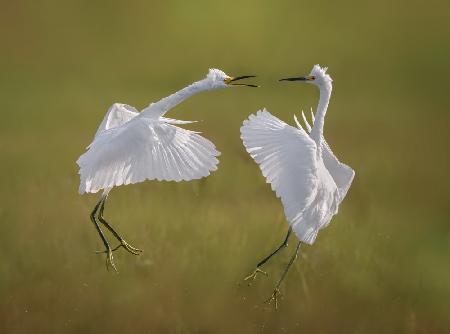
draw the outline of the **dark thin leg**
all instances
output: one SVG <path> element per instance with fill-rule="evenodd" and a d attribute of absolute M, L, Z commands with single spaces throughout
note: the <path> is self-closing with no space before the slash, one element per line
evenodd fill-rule
<path fill-rule="evenodd" d="M 103 196 L 96 205 L 90 215 L 91 220 L 94 224 L 99 234 L 101 239 L 103 242 L 106 249 L 105 251 L 102 251 L 107 253 L 106 264 L 107 269 L 109 270 L 109 264 L 116 272 L 117 270 L 113 261 L 112 251 L 110 246 L 104 234 L 96 220 L 95 217 L 96 214 L 103 201 Z"/>
<path fill-rule="evenodd" d="M 286 276 L 289 270 L 293 263 L 296 259 L 297 258 L 301 243 L 301 241 L 299 241 L 297 245 L 294 253 L 284 271 L 280 279 L 275 287 L 274 291 L 270 298 L 266 301 L 269 302 L 274 301 L 275 305 L 276 309 L 278 305 L 278 297 L 280 294 L 279 288 L 282 282 Z"/>
<path fill-rule="evenodd" d="M 90 215 L 91 220 L 94 224 L 106 248 L 110 247 L 109 246 L 109 244 L 103 232 L 97 222 L 95 218 L 95 216 L 101 204 L 102 200 L 102 198 L 95 206 L 93 210 Z"/>
<path fill-rule="evenodd" d="M 248 276 L 243 280 L 254 280 L 259 272 L 267 276 L 267 273 L 261 270 L 260 267 L 264 265 L 270 258 L 276 254 L 282 249 L 288 246 L 288 241 L 290 236 L 292 232 L 292 227 L 290 226 L 288 230 L 287 234 L 284 240 L 279 246 L 279 247 L 275 249 L 272 253 L 260 261 L 257 265 L 255 270 Z"/>
<path fill-rule="evenodd" d="M 139 249 L 132 246 L 125 241 L 112 227 L 104 218 L 103 215 L 107 196 L 104 196 L 101 202 L 100 208 L 98 216 L 98 220 L 113 234 L 120 243 L 121 244 L 116 247 L 115 248 L 111 250 L 114 251 L 122 247 L 128 251 L 129 252 L 135 255 L 138 255 L 143 251 Z"/>
<path fill-rule="evenodd" d="M 280 244 L 280 246 L 269 255 L 258 263 L 257 266 L 257 267 L 261 267 L 263 265 L 273 256 L 277 253 L 283 248 L 288 246 L 288 241 L 290 236 L 292 232 L 292 226 L 290 226 L 288 230 L 287 234 L 284 241 Z"/>

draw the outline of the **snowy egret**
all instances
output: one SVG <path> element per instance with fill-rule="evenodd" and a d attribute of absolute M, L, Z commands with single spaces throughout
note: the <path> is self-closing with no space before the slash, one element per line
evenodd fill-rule
<path fill-rule="evenodd" d="M 259 272 L 268 275 L 260 269 L 270 258 L 287 245 L 290 236 L 293 230 L 299 240 L 291 258 L 268 301 L 274 301 L 276 307 L 280 285 L 297 256 L 301 243 L 313 244 L 319 231 L 330 223 L 332 217 L 337 213 L 339 205 L 344 198 L 353 180 L 354 172 L 350 167 L 340 162 L 334 155 L 323 136 L 324 120 L 332 90 L 332 78 L 326 73 L 326 69 L 315 64 L 309 76 L 282 79 L 279 81 L 297 81 L 314 84 L 319 87 L 320 95 L 316 116 L 312 115 L 312 128 L 302 112 L 304 122 L 308 133 L 303 129 L 295 116 L 296 128 L 287 124 L 271 114 L 266 110 L 258 111 L 256 115 L 250 115 L 241 128 L 241 137 L 247 151 L 259 166 L 265 178 L 282 202 L 289 227 L 287 235 L 281 245 L 257 264 L 256 269 L 244 280 L 253 280 Z"/>
<path fill-rule="evenodd" d="M 86 152 L 77 159 L 80 177 L 79 194 L 90 193 L 95 193 L 103 189 L 103 193 L 94 208 L 90 216 L 106 249 L 97 253 L 106 253 L 106 265 L 117 271 L 113 257 L 113 252 L 121 247 L 136 256 L 142 251 L 131 245 L 120 236 L 103 217 L 106 200 L 111 189 L 116 186 L 138 183 L 146 180 L 171 181 L 186 181 L 206 177 L 217 168 L 218 161 L 216 157 L 220 154 L 212 143 L 195 132 L 178 127 L 174 124 L 185 124 L 193 122 L 176 120 L 163 117 L 166 112 L 194 94 L 204 91 L 235 86 L 258 87 L 251 84 L 237 83 L 238 80 L 254 77 L 250 75 L 232 77 L 217 69 L 210 69 L 206 77 L 155 103 L 151 104 L 139 113 L 136 109 L 128 105 L 116 103 L 109 109 L 100 125 L 92 142 L 88 147 Z M 108 229 L 121 244 L 112 249 L 96 218 L 96 214 L 99 222 Z"/>

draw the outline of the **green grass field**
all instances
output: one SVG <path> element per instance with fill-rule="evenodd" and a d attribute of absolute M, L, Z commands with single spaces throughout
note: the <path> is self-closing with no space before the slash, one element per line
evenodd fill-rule
<path fill-rule="evenodd" d="M 0 128 L 1 175 L 0 206 L 0 333 L 448 333 L 450 329 L 450 243 L 449 110 L 450 46 L 449 3 L 433 0 L 425 5 L 412 1 L 317 1 L 248 1 L 215 3 L 210 1 L 125 2 L 91 1 L 2 1 L 0 15 L 0 94 L 2 102 Z M 88 145 L 110 104 L 119 101 L 141 108 L 205 76 L 209 67 L 219 67 L 231 75 L 257 74 L 261 89 L 225 89 L 195 96 L 170 112 L 167 117 L 204 121 L 188 126 L 212 140 L 221 152 L 219 170 L 206 179 L 189 183 L 147 182 L 112 190 L 105 217 L 133 244 L 145 250 L 138 258 L 122 251 L 114 254 L 120 274 L 105 271 L 104 256 L 93 253 L 103 247 L 88 216 L 98 196 L 79 196 L 76 160 Z M 280 243 L 287 229 L 282 208 L 239 139 L 239 129 L 245 117 L 263 107 L 293 125 L 293 114 L 316 106 L 319 91 L 313 86 L 277 83 L 280 77 L 307 74 L 315 63 L 328 66 L 335 85 L 326 120 L 325 134 L 337 156 L 356 170 L 355 181 L 332 224 L 320 233 L 314 246 L 305 246 L 282 287 L 283 298 L 277 311 L 265 303 L 290 256 L 294 243 L 266 267 L 269 273 L 249 287 L 242 281 L 260 258 Z"/>

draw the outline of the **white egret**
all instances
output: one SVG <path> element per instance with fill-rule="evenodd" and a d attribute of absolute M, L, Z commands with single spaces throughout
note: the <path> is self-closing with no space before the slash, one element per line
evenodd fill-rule
<path fill-rule="evenodd" d="M 315 64 L 309 76 L 282 79 L 279 81 L 299 81 L 316 85 L 320 90 L 320 96 L 315 119 L 313 114 L 312 128 L 302 112 L 308 134 L 302 127 L 294 115 L 297 128 L 287 124 L 271 114 L 266 110 L 258 111 L 256 115 L 250 115 L 241 128 L 241 137 L 247 151 L 259 166 L 265 178 L 282 202 L 287 220 L 289 224 L 289 229 L 285 239 L 277 249 L 258 263 L 255 270 L 245 280 L 253 280 L 259 272 L 268 275 L 260 269 L 270 258 L 287 245 L 288 240 L 293 230 L 299 241 L 296 246 L 295 251 L 276 286 L 274 291 L 269 301 L 274 301 L 276 306 L 280 285 L 297 256 L 301 243 L 313 244 L 319 231 L 329 224 L 333 216 L 337 213 L 339 205 L 344 198 L 353 180 L 354 172 L 350 167 L 340 162 L 334 155 L 323 136 L 324 120 L 332 90 L 332 78 L 326 73 L 326 69 Z"/>
<path fill-rule="evenodd" d="M 90 193 L 95 193 L 103 189 L 103 193 L 92 211 L 90 217 L 96 228 L 105 247 L 105 251 L 98 253 L 106 253 L 106 264 L 117 270 L 113 258 L 113 252 L 121 247 L 133 254 L 138 255 L 142 250 L 132 246 L 119 235 L 103 217 L 106 200 L 111 189 L 116 186 L 138 183 L 146 180 L 171 181 L 186 181 L 206 177 L 217 168 L 218 161 L 216 157 L 220 154 L 216 149 L 213 143 L 201 136 L 196 132 L 178 127 L 174 124 L 185 124 L 193 122 L 176 120 L 163 117 L 166 112 L 194 94 L 204 91 L 235 86 L 258 87 L 250 84 L 236 83 L 236 81 L 254 76 L 244 76 L 232 77 L 217 69 L 210 69 L 206 77 L 155 103 L 151 104 L 139 113 L 135 108 L 124 104 L 115 103 L 109 109 L 100 125 L 92 142 L 88 147 L 86 152 L 76 161 L 79 166 L 80 181 L 79 194 Z M 98 221 L 109 230 L 120 243 L 117 247 L 112 248 L 95 217 L 98 211 Z"/>

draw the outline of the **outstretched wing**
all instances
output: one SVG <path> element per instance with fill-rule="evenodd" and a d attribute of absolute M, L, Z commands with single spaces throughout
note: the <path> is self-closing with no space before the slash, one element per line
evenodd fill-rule
<path fill-rule="evenodd" d="M 340 204 L 345 197 L 347 192 L 350 187 L 355 174 L 354 170 L 346 164 L 340 162 L 337 158 L 333 153 L 330 147 L 323 137 L 322 146 L 322 156 L 324 164 L 327 169 L 332 177 L 338 189 L 339 195 L 339 202 Z M 311 126 L 308 122 L 302 110 L 302 116 L 306 126 L 308 132 L 311 132 Z M 296 117 L 294 116 L 296 122 L 298 127 L 301 128 L 301 126 Z M 314 125 L 314 116 L 311 111 L 312 123 Z"/>
<path fill-rule="evenodd" d="M 137 183 L 146 180 L 157 180 L 176 181 L 197 179 L 207 176 L 217 168 L 218 161 L 216 157 L 220 154 L 216 149 L 213 143 L 193 131 L 183 129 L 167 123 L 163 120 L 151 120 L 141 117 L 136 117 L 120 126 L 114 127 L 98 134 L 86 152 L 76 161 L 80 168 L 79 172 L 81 180 L 79 193 L 90 192 L 94 193 L 99 190 L 124 184 Z"/>
<path fill-rule="evenodd" d="M 298 219 L 313 200 L 316 194 L 318 181 L 317 176 L 316 144 L 302 128 L 298 129 L 289 125 L 272 115 L 264 109 L 263 111 L 258 111 L 256 115 L 250 115 L 241 128 L 241 137 L 248 152 L 259 166 L 268 183 L 270 183 L 277 196 L 281 198 L 287 219 L 291 224 L 296 223 Z"/>
<path fill-rule="evenodd" d="M 109 109 L 106 114 L 104 118 L 99 126 L 95 135 L 96 138 L 101 132 L 121 125 L 127 122 L 139 114 L 137 110 L 133 107 L 125 104 L 119 103 L 114 103 Z"/>

